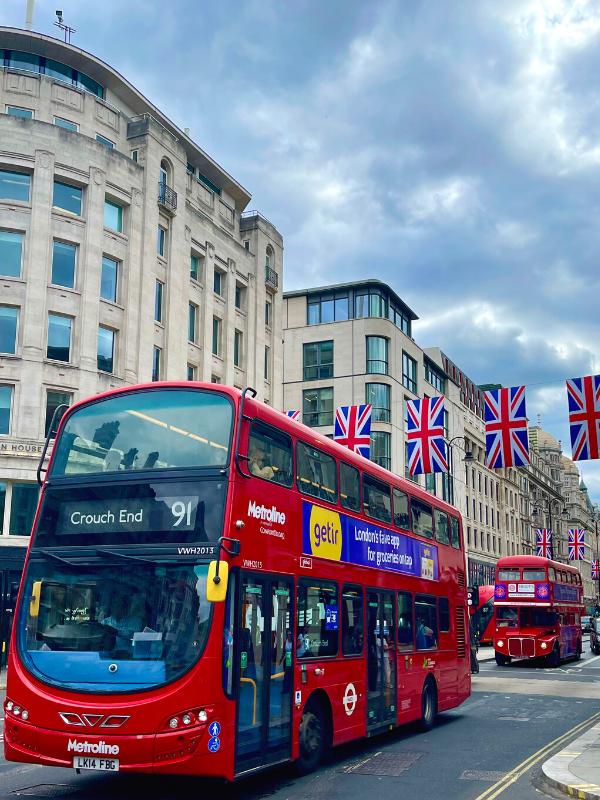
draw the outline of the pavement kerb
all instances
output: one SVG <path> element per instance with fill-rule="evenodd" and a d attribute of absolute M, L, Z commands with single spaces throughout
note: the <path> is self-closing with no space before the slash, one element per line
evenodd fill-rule
<path fill-rule="evenodd" d="M 600 745 L 600 723 L 589 729 L 586 733 L 574 740 L 569 745 L 554 756 L 543 763 L 542 770 L 547 782 L 567 795 L 582 800 L 600 800 L 600 761 L 596 754 Z M 594 752 L 594 766 L 581 766 L 576 763 L 590 751 Z M 583 772 L 587 778 L 592 778 L 594 782 L 586 780 L 582 776 Z"/>
<path fill-rule="evenodd" d="M 2 690 L 6 688 L 6 670 L 4 669 L 0 671 L 0 690 Z"/>

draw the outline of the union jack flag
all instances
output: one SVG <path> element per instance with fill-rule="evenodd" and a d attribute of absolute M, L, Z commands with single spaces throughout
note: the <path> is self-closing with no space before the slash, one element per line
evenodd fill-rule
<path fill-rule="evenodd" d="M 553 557 L 552 532 L 548 529 L 536 529 L 536 555 L 540 557 L 548 558 L 552 559 Z"/>
<path fill-rule="evenodd" d="M 591 575 L 592 579 L 600 579 L 600 559 L 593 559 L 592 562 Z"/>
<path fill-rule="evenodd" d="M 299 409 L 297 410 L 289 410 L 285 411 L 286 416 L 290 418 L 291 420 L 295 421 L 299 421 L 300 419 L 300 411 Z"/>
<path fill-rule="evenodd" d="M 573 460 L 600 459 L 600 374 L 567 380 L 567 387 L 569 414 L 570 434 Z"/>
<path fill-rule="evenodd" d="M 423 473 L 448 472 L 446 445 L 444 438 L 444 397 L 439 397 L 426 398 L 407 401 L 407 439 L 409 472 L 411 476 Z"/>
<path fill-rule="evenodd" d="M 362 405 L 342 406 L 336 408 L 334 431 L 334 440 L 358 454 L 362 455 L 368 459 L 370 455 L 370 438 L 372 405 L 367 403 Z"/>
<path fill-rule="evenodd" d="M 569 529 L 568 534 L 568 557 L 570 561 L 579 560 L 584 560 L 585 556 L 585 531 L 581 529 Z"/>
<path fill-rule="evenodd" d="M 487 390 L 484 394 L 485 404 L 486 466 L 496 469 L 529 464 L 528 425 L 526 414 L 525 389 L 523 386 Z"/>

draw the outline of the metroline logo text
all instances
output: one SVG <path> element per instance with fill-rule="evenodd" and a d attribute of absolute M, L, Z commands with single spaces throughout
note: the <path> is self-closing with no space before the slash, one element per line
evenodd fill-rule
<path fill-rule="evenodd" d="M 258 505 L 255 501 L 249 500 L 247 515 L 258 519 L 283 525 L 284 525 L 286 520 L 286 516 L 284 512 L 280 512 L 274 505 L 270 508 L 263 505 Z"/>
<path fill-rule="evenodd" d="M 89 753 L 112 755 L 119 755 L 119 745 L 111 745 L 102 740 L 98 742 L 91 743 L 87 741 L 81 742 L 69 739 L 67 748 L 68 752 Z"/>

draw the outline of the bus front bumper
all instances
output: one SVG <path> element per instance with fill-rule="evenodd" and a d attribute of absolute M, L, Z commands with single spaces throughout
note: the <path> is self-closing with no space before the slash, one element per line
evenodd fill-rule
<path fill-rule="evenodd" d="M 192 729 L 155 734 L 129 735 L 116 736 L 111 734 L 91 735 L 85 732 L 67 733 L 35 727 L 20 720 L 5 718 L 4 750 L 6 760 L 70 768 L 77 767 L 76 757 L 90 757 L 84 768 L 96 768 L 108 771 L 216 775 L 225 777 L 221 755 L 209 751 L 207 746 L 210 736 L 205 726 L 198 726 Z M 111 770 L 105 763 L 110 761 L 118 762 Z M 98 767 L 89 767 L 96 760 Z"/>
<path fill-rule="evenodd" d="M 494 650 L 503 655 L 515 658 L 540 658 L 549 655 L 552 651 L 555 639 L 555 637 L 546 637 L 542 638 L 526 636 L 518 636 L 498 637 L 494 639 Z"/>

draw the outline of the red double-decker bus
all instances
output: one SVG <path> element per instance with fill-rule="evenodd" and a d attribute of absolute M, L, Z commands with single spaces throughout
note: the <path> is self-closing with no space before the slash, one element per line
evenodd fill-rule
<path fill-rule="evenodd" d="M 157 383 L 109 392 L 72 406 L 62 418 L 40 497 L 13 630 L 5 708 L 5 752 L 7 759 L 81 769 L 210 775 L 231 779 L 282 761 L 295 760 L 304 772 L 315 767 L 328 747 L 416 720 L 429 729 L 437 713 L 457 706 L 470 695 L 465 568 L 461 520 L 456 509 L 252 398 L 254 391 L 195 383 Z"/>
<path fill-rule="evenodd" d="M 571 658 L 580 659 L 582 651 L 582 634 L 580 618 L 584 610 L 582 581 L 579 571 L 572 566 L 535 556 L 522 556 L 503 557 L 497 561 L 494 600 L 494 644 L 496 663 L 501 666 L 508 665 L 513 658 L 542 658 L 550 666 L 558 666 L 563 659 Z"/>

